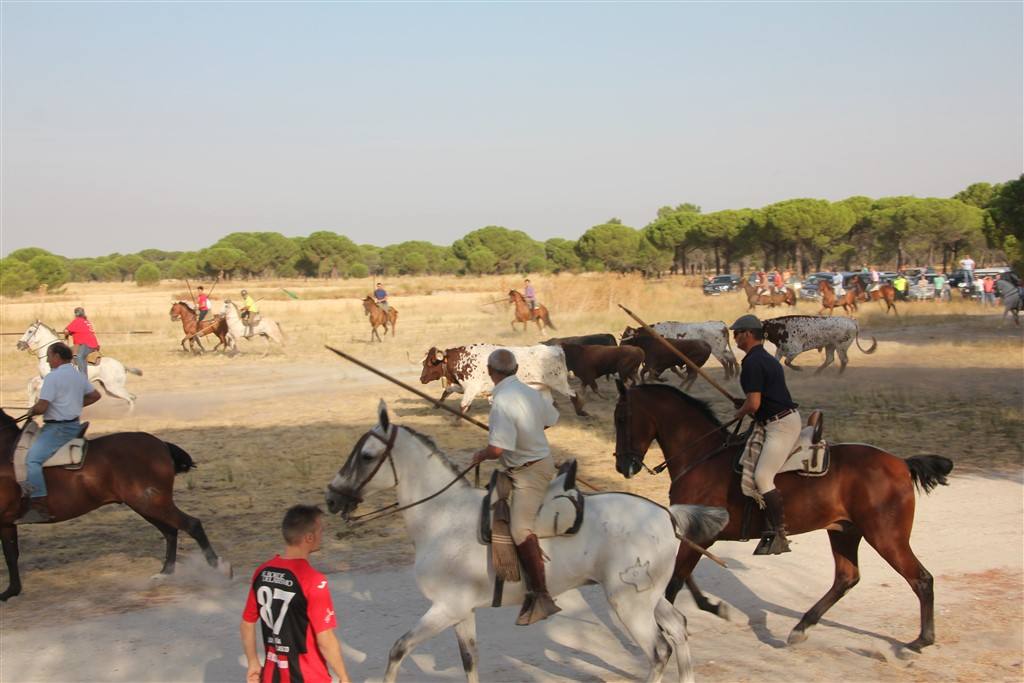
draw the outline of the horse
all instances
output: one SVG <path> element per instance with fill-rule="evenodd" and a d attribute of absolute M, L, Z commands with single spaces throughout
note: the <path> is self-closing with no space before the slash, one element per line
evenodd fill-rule
<path fill-rule="evenodd" d="M 531 320 L 535 322 L 539 330 L 543 333 L 545 325 L 553 330 L 557 329 L 551 322 L 547 308 L 542 304 L 536 304 L 535 308 L 531 310 L 524 296 L 516 290 L 509 290 L 508 297 L 508 302 L 515 305 L 515 318 L 511 324 L 513 330 L 516 330 L 516 324 L 521 323 L 524 325 L 523 330 L 525 332 Z"/>
<path fill-rule="evenodd" d="M 788 636 L 789 645 L 805 641 L 807 630 L 859 580 L 857 552 L 862 537 L 907 581 L 920 603 L 920 635 L 906 646 L 916 651 L 935 642 L 933 578 L 912 552 L 909 541 L 914 517 L 915 487 L 927 493 L 940 484 L 945 485 L 954 463 L 938 455 L 917 455 L 904 460 L 872 445 L 849 443 L 831 445 L 831 460 L 827 475 L 811 478 L 790 472 L 777 475 L 775 482 L 783 497 L 788 533 L 792 535 L 827 528 L 835 563 L 834 583 L 827 593 L 804 615 Z M 616 470 L 628 479 L 642 468 L 645 455 L 654 440 L 658 440 L 670 472 L 669 498 L 671 502 L 727 507 L 730 522 L 714 540 L 739 540 L 758 535 L 764 525 L 764 513 L 741 493 L 740 478 L 732 468 L 744 445 L 730 443 L 728 434 L 707 403 L 666 385 L 642 385 L 626 389 L 621 383 L 614 418 L 616 433 Z M 665 597 L 671 602 L 701 555 L 683 544 Z"/>
<path fill-rule="evenodd" d="M 431 439 L 407 426 L 392 424 L 383 401 L 378 406 L 378 423 L 355 443 L 349 456 L 327 487 L 326 500 L 329 511 L 347 518 L 370 493 L 396 488 L 398 505 L 403 506 L 406 528 L 415 546 L 417 585 L 432 604 L 416 625 L 392 645 L 383 681 L 395 682 L 402 661 L 417 645 L 454 626 L 468 681 L 478 682 L 475 616 L 476 608 L 491 606 L 495 576 L 489 548 L 477 540 L 484 491 L 471 486 Z M 545 571 L 552 596 L 586 584 L 600 583 L 613 610 L 649 660 L 650 668 L 647 681 L 659 681 L 674 649 L 681 681 L 694 681 L 683 615 L 663 597 L 679 545 L 676 533 L 691 538 L 712 538 L 725 523 L 724 511 L 691 506 L 664 507 L 634 494 L 610 492 L 586 495 L 586 516 L 577 534 L 540 540 L 543 550 L 551 559 Z M 502 605 L 518 603 L 524 598 L 524 582 L 505 583 Z"/>
<path fill-rule="evenodd" d="M 855 292 L 856 298 L 865 302 L 874 301 L 884 302 L 886 306 L 886 314 L 890 311 L 894 312 L 898 318 L 899 315 L 895 305 L 896 294 L 895 290 L 890 283 L 882 283 L 875 289 L 869 292 L 865 290 L 863 282 L 858 277 L 853 280 L 851 290 Z"/>
<path fill-rule="evenodd" d="M 38 362 L 39 376 L 31 379 L 28 384 L 29 406 L 36 403 L 41 385 L 41 379 L 52 371 L 47 361 L 47 349 L 53 344 L 62 340 L 57 331 L 36 319 L 17 342 L 18 350 L 28 350 L 35 354 Z M 113 357 L 103 355 L 97 364 L 88 364 L 88 378 L 91 382 L 99 384 L 108 395 L 128 402 L 130 411 L 134 408 L 134 403 L 137 397 L 126 389 L 127 373 L 140 376 L 144 373 L 139 369 L 125 366 Z"/>
<path fill-rule="evenodd" d="M 385 312 L 372 296 L 368 295 L 362 301 L 364 312 L 368 319 L 371 326 L 371 344 L 375 337 L 378 342 L 382 342 L 382 338 L 377 331 L 377 327 L 383 327 L 386 336 L 390 324 L 391 331 L 393 338 L 395 335 L 395 330 L 398 314 L 398 310 L 391 306 L 389 311 Z"/>
<path fill-rule="evenodd" d="M 204 320 L 200 328 L 198 321 L 198 316 L 189 304 L 184 301 L 178 301 L 171 306 L 170 313 L 170 321 L 182 321 L 183 330 L 186 336 L 181 340 L 181 348 L 185 351 L 185 343 L 188 342 L 190 350 L 195 353 L 194 345 L 198 345 L 198 353 L 203 353 L 204 349 L 200 337 L 211 334 L 215 335 L 219 340 L 212 351 L 216 351 L 222 344 L 225 350 L 229 350 L 235 346 L 233 338 L 229 336 L 228 328 L 223 316 L 219 315 L 209 320 Z"/>
<path fill-rule="evenodd" d="M 1003 304 L 1004 310 L 1000 325 L 1005 325 L 1007 315 L 1012 313 L 1013 318 L 1015 325 L 1020 326 L 1020 321 L 1019 316 L 1022 309 L 1022 304 L 1021 291 L 1018 286 L 1007 280 L 1001 278 L 995 282 L 995 286 Z"/>
<path fill-rule="evenodd" d="M 827 308 L 831 316 L 834 308 L 841 305 L 847 314 L 857 311 L 857 294 L 856 290 L 852 288 L 848 290 L 841 296 L 836 295 L 832 285 L 828 280 L 823 279 L 818 281 L 817 286 L 821 297 L 822 307 L 818 314 L 821 315 Z"/>
<path fill-rule="evenodd" d="M 176 563 L 178 531 L 185 531 L 198 543 L 208 564 L 229 577 L 233 574 L 230 563 L 218 557 L 211 545 L 200 521 L 177 508 L 173 500 L 174 475 L 192 470 L 196 466 L 190 455 L 180 447 L 145 432 L 121 432 L 90 440 L 82 466 L 76 470 L 59 467 L 44 468 L 50 510 L 54 517 L 53 523 L 63 522 L 80 516 L 107 504 L 120 503 L 128 506 L 160 531 L 167 543 L 163 567 L 154 579 L 173 574 Z M 12 460 L 15 447 L 23 431 L 15 420 L 0 409 L 0 540 L 9 575 L 9 585 L 0 595 L 0 601 L 5 601 L 23 592 L 19 569 L 18 528 L 14 522 L 25 510 L 27 503 L 16 480 Z"/>
<path fill-rule="evenodd" d="M 252 328 L 252 336 L 261 336 L 266 340 L 265 356 L 269 351 L 271 341 L 283 346 L 284 338 L 280 325 L 268 317 L 261 317 L 260 321 Z M 242 321 L 238 306 L 231 300 L 225 300 L 223 313 L 229 332 L 234 339 L 246 338 L 247 325 Z"/>
<path fill-rule="evenodd" d="M 773 307 L 785 304 L 795 308 L 797 302 L 795 294 L 792 289 L 788 287 L 784 287 L 782 291 L 777 291 L 765 294 L 759 294 L 757 288 L 753 287 L 746 279 L 741 279 L 741 285 L 746 295 L 749 307 L 748 310 L 754 310 L 757 305 L 765 305 Z"/>

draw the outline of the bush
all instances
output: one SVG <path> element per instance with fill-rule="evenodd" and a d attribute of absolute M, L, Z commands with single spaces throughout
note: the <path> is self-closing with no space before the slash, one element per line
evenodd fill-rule
<path fill-rule="evenodd" d="M 369 277 L 369 269 L 365 263 L 357 262 L 350 265 L 348 272 L 348 277 L 359 279 Z"/>
<path fill-rule="evenodd" d="M 466 258 L 467 264 L 467 268 L 471 273 L 479 275 L 493 273 L 498 265 L 498 258 L 489 248 L 480 246 L 475 248 L 468 252 Z"/>
<path fill-rule="evenodd" d="M 40 284 L 45 284 L 51 289 L 56 288 L 66 283 L 69 275 L 68 270 L 61 258 L 50 254 L 38 255 L 29 260 L 28 264 L 36 274 Z"/>
<path fill-rule="evenodd" d="M 158 267 L 151 263 L 144 263 L 135 271 L 134 278 L 138 286 L 151 286 L 159 284 L 160 280 L 160 272 Z"/>
<path fill-rule="evenodd" d="M 0 294 L 7 296 L 19 296 L 26 291 L 33 289 L 38 286 L 38 279 L 36 273 L 29 265 L 15 258 L 0 259 Z"/>

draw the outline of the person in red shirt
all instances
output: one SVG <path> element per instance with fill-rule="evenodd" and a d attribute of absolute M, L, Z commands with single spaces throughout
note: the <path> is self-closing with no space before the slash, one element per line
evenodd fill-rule
<path fill-rule="evenodd" d="M 87 358 L 92 352 L 98 351 L 100 346 L 95 335 L 94 329 L 83 308 L 77 307 L 74 312 L 75 316 L 74 320 L 65 327 L 64 334 L 65 340 L 71 335 L 74 344 L 77 348 L 77 364 L 80 371 L 88 375 Z"/>
<path fill-rule="evenodd" d="M 242 644 L 248 664 L 246 683 L 331 683 L 328 664 L 342 683 L 349 681 L 339 643 L 333 631 L 336 624 L 336 617 L 326 577 L 312 568 L 308 561 L 309 555 L 320 549 L 323 535 L 323 513 L 317 506 L 297 505 L 287 511 L 281 524 L 286 546 L 284 552 L 261 565 L 254 573 L 240 628 Z M 265 652 L 265 663 L 261 666 L 257 653 L 256 621 L 260 623 Z"/>
<path fill-rule="evenodd" d="M 205 293 L 203 286 L 199 286 L 197 289 L 198 323 L 202 323 L 207 315 L 209 314 L 209 301 L 210 297 Z"/>

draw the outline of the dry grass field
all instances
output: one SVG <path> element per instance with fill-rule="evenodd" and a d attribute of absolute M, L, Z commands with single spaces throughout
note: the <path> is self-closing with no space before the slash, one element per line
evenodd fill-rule
<path fill-rule="evenodd" d="M 278 546 L 278 525 L 283 508 L 298 501 L 322 502 L 324 487 L 361 433 L 373 424 L 377 400 L 386 399 L 396 420 L 432 435 L 460 463 L 484 443 L 484 433 L 469 425 L 458 425 L 420 400 L 325 351 L 324 344 L 335 345 L 417 386 L 420 362 L 428 348 L 479 342 L 525 345 L 550 336 L 620 331 L 631 321 L 614 305 L 621 301 L 647 320 L 732 320 L 747 309 L 739 294 L 710 298 L 682 280 L 645 281 L 636 277 L 591 274 L 537 277 L 534 282 L 558 329 L 541 336 L 535 328 L 513 333 L 509 306 L 489 303 L 522 284 L 520 278 L 395 278 L 386 283 L 399 313 L 397 336 L 372 344 L 359 299 L 369 291 L 369 282 L 284 281 L 244 283 L 261 302 L 263 314 L 282 323 L 287 345 L 264 352 L 263 340 L 239 341 L 242 354 L 192 356 L 180 351 L 181 327 L 167 315 L 173 299 L 189 297 L 183 282 L 142 289 L 131 284 L 70 284 L 62 294 L 0 301 L 0 332 L 21 332 L 37 317 L 59 329 L 71 319 L 74 306 L 84 305 L 99 334 L 104 353 L 143 370 L 143 377 L 130 376 L 128 386 L 139 397 L 134 413 L 122 402 L 108 397 L 85 412 L 93 435 L 128 430 L 149 431 L 190 451 L 200 468 L 178 478 L 175 498 L 182 509 L 202 519 L 215 548 L 245 575 Z M 879 338 L 878 352 L 868 357 L 853 348 L 847 373 L 788 373 L 792 393 L 801 404 L 825 409 L 828 439 L 868 441 L 901 455 L 935 451 L 955 459 L 957 471 L 1019 479 L 1024 438 L 1021 328 L 1001 327 L 998 312 L 965 302 L 902 304 L 899 320 L 871 304 L 858 314 L 863 334 Z M 4 628 L 29 626 L 56 607 L 68 620 L 170 600 L 204 588 L 200 583 L 149 584 L 147 577 L 159 570 L 163 552 L 162 536 L 128 509 L 112 506 L 62 525 L 25 528 L 20 536 L 25 593 L 4 608 Z M 561 422 L 548 433 L 557 458 L 578 457 L 582 476 L 602 487 L 625 489 L 664 500 L 667 480 L 646 475 L 624 482 L 613 469 L 612 401 L 587 397 L 591 419 L 578 419 L 563 400 Z M 396 517 L 358 530 L 347 530 L 337 521 L 318 563 L 326 570 L 383 568 L 409 562 L 413 554 Z M 35 371 L 35 359 L 15 349 L 16 336 L 3 336 L 0 351 L 0 400 L 4 406 L 25 406 L 25 384 Z M 700 381 L 694 391 L 727 416 L 730 406 Z M 219 283 L 214 298 L 237 297 L 241 283 Z M 820 361 L 811 351 L 796 361 L 809 369 Z M 196 555 L 195 544 L 182 536 L 182 555 Z M 477 400 L 472 413 L 484 419 L 488 404 Z M 153 330 L 149 335 L 104 334 L 123 330 Z M 817 305 L 803 302 L 797 311 L 815 314 Z M 721 380 L 722 370 L 712 358 L 707 367 Z M 789 311 L 759 309 L 759 315 L 783 315 Z M 434 383 L 425 389 L 439 396 L 442 387 Z M 366 504 L 391 502 L 381 497 Z"/>

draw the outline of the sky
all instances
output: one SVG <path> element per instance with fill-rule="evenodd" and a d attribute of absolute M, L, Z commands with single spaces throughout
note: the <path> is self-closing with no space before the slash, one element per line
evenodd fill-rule
<path fill-rule="evenodd" d="M 641 228 L 664 206 L 693 201 L 707 211 L 756 206 L 794 197 L 950 196 L 975 181 L 1008 181 L 1024 172 L 1024 3 L 263 3 L 4 3 L 0 7 L 0 254 L 35 245 L 72 258 L 146 249 L 196 250 L 233 231 L 278 231 L 290 237 L 328 229 L 378 246 L 422 238 L 444 245 L 486 224 L 521 229 L 538 239 L 577 236 L 612 217 Z"/>

